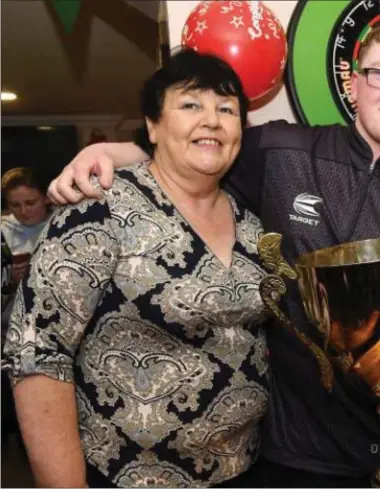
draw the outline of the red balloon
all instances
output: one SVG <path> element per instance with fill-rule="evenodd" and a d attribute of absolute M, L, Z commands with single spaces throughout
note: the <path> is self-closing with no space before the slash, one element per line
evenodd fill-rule
<path fill-rule="evenodd" d="M 217 1 L 201 1 L 190 14 L 183 29 L 181 44 L 205 54 L 213 54 L 219 56 L 230 64 L 240 77 L 246 94 L 251 101 L 266 94 L 275 86 L 282 76 L 286 61 L 287 47 L 285 32 L 279 21 L 273 12 L 260 1 Z"/>

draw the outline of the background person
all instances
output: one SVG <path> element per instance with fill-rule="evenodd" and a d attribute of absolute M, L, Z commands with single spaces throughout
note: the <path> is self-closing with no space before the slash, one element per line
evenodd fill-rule
<path fill-rule="evenodd" d="M 13 257 L 14 264 L 13 269 L 13 278 L 17 283 L 25 272 L 31 254 L 39 236 L 50 215 L 49 200 L 46 194 L 47 188 L 34 171 L 25 167 L 17 167 L 6 172 L 1 179 L 1 183 L 2 197 L 5 199 L 6 207 L 10 214 L 2 216 L 1 225 L 1 231 Z"/>

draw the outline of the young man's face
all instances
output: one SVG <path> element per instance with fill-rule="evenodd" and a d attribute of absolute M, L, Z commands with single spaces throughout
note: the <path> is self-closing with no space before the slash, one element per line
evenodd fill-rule
<path fill-rule="evenodd" d="M 357 116 L 356 125 L 361 135 L 365 138 L 372 148 L 376 147 L 380 147 L 380 88 L 373 87 L 368 84 L 365 75 L 354 72 L 352 79 L 352 96 L 357 102 Z M 376 68 L 380 69 L 380 43 L 374 43 L 367 52 L 361 64 L 361 68 Z"/>

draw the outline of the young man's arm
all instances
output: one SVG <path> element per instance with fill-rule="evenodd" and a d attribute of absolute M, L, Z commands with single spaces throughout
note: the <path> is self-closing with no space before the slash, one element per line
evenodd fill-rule
<path fill-rule="evenodd" d="M 91 145 L 85 148 L 67 165 L 59 176 L 50 183 L 48 194 L 53 203 L 58 204 L 77 203 L 85 197 L 96 198 L 100 198 L 100 193 L 94 187 L 90 180 L 91 175 L 97 175 L 101 186 L 106 189 L 110 187 L 113 180 L 114 168 L 125 166 L 147 160 L 149 157 L 141 148 L 132 142 L 124 143 L 99 143 Z"/>
<path fill-rule="evenodd" d="M 132 142 L 124 143 L 100 143 L 89 146 L 82 150 L 74 159 L 50 185 L 49 190 L 49 196 L 54 203 L 63 205 L 69 203 L 77 203 L 85 197 L 99 198 L 100 194 L 94 188 L 90 178 L 94 174 L 98 175 L 100 185 L 106 189 L 111 186 L 113 178 L 114 168 L 140 162 L 149 159 L 148 155 L 138 146 Z M 264 160 L 260 146 L 261 134 L 263 130 L 267 130 L 268 125 L 251 127 L 245 130 L 240 154 L 238 159 L 224 180 L 225 187 L 239 200 L 249 208 L 257 213 L 258 201 L 260 193 Z"/>

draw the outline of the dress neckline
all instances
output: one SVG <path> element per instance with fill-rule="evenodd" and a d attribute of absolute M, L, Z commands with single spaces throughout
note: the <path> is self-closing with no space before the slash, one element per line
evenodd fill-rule
<path fill-rule="evenodd" d="M 150 160 L 143 163 L 144 172 L 147 178 L 158 192 L 165 198 L 172 208 L 175 217 L 189 228 L 191 232 L 203 245 L 205 249 L 224 270 L 228 273 L 230 273 L 234 264 L 234 257 L 238 236 L 237 225 L 237 221 L 236 217 L 238 210 L 234 197 L 223 189 L 220 189 L 222 193 L 226 195 L 232 211 L 234 223 L 234 243 L 231 250 L 231 258 L 230 265 L 227 267 L 217 255 L 213 251 L 208 244 L 199 234 L 181 212 L 156 179 L 149 169 L 149 167 L 152 162 Z"/>

